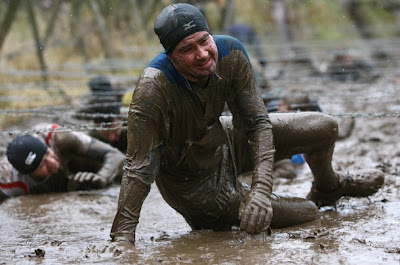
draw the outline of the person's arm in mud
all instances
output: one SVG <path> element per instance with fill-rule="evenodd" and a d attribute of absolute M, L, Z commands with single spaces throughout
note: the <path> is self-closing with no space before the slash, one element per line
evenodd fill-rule
<path fill-rule="evenodd" d="M 160 158 L 162 154 L 162 140 L 160 135 L 166 135 L 160 132 L 163 116 L 162 105 L 155 94 L 151 95 L 154 87 L 153 78 L 149 79 L 139 80 L 134 93 L 128 117 L 128 126 L 127 137 L 128 141 L 124 173 L 122 178 L 117 211 L 112 226 L 110 235 L 113 241 L 128 241 L 134 244 L 135 238 L 136 227 L 139 222 L 140 213 L 143 203 L 149 192 L 151 185 L 154 181 L 159 171 L 160 165 Z"/>
<path fill-rule="evenodd" d="M 0 158 L 0 203 L 6 199 L 11 197 L 15 197 L 28 194 L 30 193 L 29 187 L 23 180 L 20 173 L 15 173 L 17 172 L 13 167 L 8 161 L 5 155 Z"/>
<path fill-rule="evenodd" d="M 3 192 L 0 190 L 0 204 L 9 197 L 10 196 L 8 196 Z"/>
<path fill-rule="evenodd" d="M 70 181 L 79 185 L 83 185 L 87 188 L 103 188 L 110 184 L 115 178 L 122 175 L 122 167 L 125 156 L 116 149 L 107 144 L 102 142 L 83 133 L 70 132 L 68 133 L 59 133 L 54 135 L 54 140 L 57 147 L 61 153 L 67 154 L 67 156 L 77 156 L 84 157 L 89 160 L 97 161 L 101 161 L 101 166 L 97 172 L 84 171 L 78 172 L 69 177 Z"/>
<path fill-rule="evenodd" d="M 5 160 L 1 158 L 0 163 L 0 204 L 5 200 L 10 197 L 11 197 L 10 195 L 6 193 L 6 190 L 9 186 L 6 180 L 8 175 L 10 175 L 10 169 L 8 169 L 1 163 Z M 18 196 L 17 194 L 16 196 Z"/>
<path fill-rule="evenodd" d="M 268 228 L 272 218 L 271 195 L 273 182 L 272 171 L 273 167 L 275 150 L 273 141 L 272 126 L 260 93 L 256 87 L 254 74 L 252 69 L 250 63 L 244 53 L 240 53 L 241 60 L 237 60 L 235 78 L 232 83 L 234 87 L 235 94 L 231 100 L 229 107 L 233 114 L 233 119 L 234 127 L 242 131 L 248 137 L 252 152 L 252 158 L 253 172 L 251 189 L 241 205 L 239 211 L 239 218 L 241 222 L 241 228 L 249 233 L 259 233 Z"/>
<path fill-rule="evenodd" d="M 6 159 L 2 158 L 0 160 L 0 203 L 2 202 L 9 197 L 3 189 L 6 189 L 7 185 L 8 186 L 6 182 L 7 177 L 10 173 L 9 174 L 10 169 L 8 167 L 8 169 L 3 165 L 5 160 Z"/>

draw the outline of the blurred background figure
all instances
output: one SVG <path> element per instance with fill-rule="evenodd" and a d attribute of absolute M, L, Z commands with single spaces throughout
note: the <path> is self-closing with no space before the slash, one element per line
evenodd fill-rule
<path fill-rule="evenodd" d="M 88 83 L 88 87 L 90 88 L 90 95 L 87 100 L 77 112 L 76 118 L 88 120 L 92 119 L 92 116 L 83 114 L 93 114 L 97 111 L 102 110 L 102 115 L 106 109 L 101 108 L 115 106 L 119 108 L 121 107 L 122 103 L 121 104 L 122 97 L 125 91 L 123 87 L 113 83 L 109 77 L 104 76 L 100 75 L 101 76 L 96 76 L 90 79 Z"/>
<path fill-rule="evenodd" d="M 95 129 L 91 130 L 89 133 L 90 136 L 100 140 L 107 143 L 116 148 L 125 154 L 127 146 L 127 139 L 126 118 L 121 114 L 120 107 L 117 105 L 105 106 L 98 106 L 93 109 L 97 114 L 103 114 L 104 116 L 95 117 L 93 120 L 94 121 Z"/>
<path fill-rule="evenodd" d="M 332 61 L 329 65 L 326 72 L 327 76 L 333 80 L 338 81 L 346 82 L 347 81 L 362 81 L 366 82 L 374 80 L 381 76 L 381 75 L 374 66 L 361 59 L 356 58 L 348 52 L 340 51 L 335 54 Z"/>
<path fill-rule="evenodd" d="M 265 55 L 262 49 L 262 45 L 258 36 L 255 30 L 251 27 L 245 24 L 241 23 L 237 23 L 230 26 L 224 30 L 224 34 L 232 36 L 236 38 L 242 42 L 246 48 L 252 60 L 252 64 L 254 68 L 258 85 L 262 89 L 271 88 L 265 75 L 265 69 L 267 65 L 267 60 Z"/>
<path fill-rule="evenodd" d="M 113 83 L 110 78 L 103 76 L 95 76 L 89 80 L 88 85 L 91 93 L 86 103 L 83 103 L 81 108 L 77 111 L 75 115 L 77 119 L 89 120 L 93 121 L 94 128 L 87 133 L 92 137 L 98 139 L 116 148 L 125 154 L 127 143 L 126 139 L 125 118 L 121 112 L 122 104 L 122 100 L 126 89 L 120 85 Z"/>
<path fill-rule="evenodd" d="M 291 97 L 287 96 L 280 99 L 276 99 L 272 100 L 269 102 L 265 102 L 266 104 L 267 111 L 271 113 L 274 112 L 283 112 L 304 111 L 315 111 L 322 112 L 322 110 L 316 100 L 312 100 L 307 96 L 293 96 Z"/>
<path fill-rule="evenodd" d="M 82 132 L 70 132 L 70 131 L 58 132 L 54 131 L 60 126 L 56 124 L 38 124 L 34 128 L 47 129 L 45 133 L 21 135 L 15 138 L 8 144 L 6 154 L 0 158 L 0 201 L 10 197 L 14 197 L 29 194 L 37 194 L 72 191 L 78 190 L 99 189 L 104 188 L 122 176 L 122 168 L 125 157 L 121 152 L 107 144 L 90 137 Z"/>
<path fill-rule="evenodd" d="M 238 39 L 244 44 L 251 54 L 255 57 L 258 64 L 263 67 L 266 67 L 267 63 L 266 57 L 264 53 L 261 48 L 261 43 L 255 30 L 249 26 L 245 24 L 241 23 L 237 23 L 232 25 L 225 30 L 225 33 Z"/>
<path fill-rule="evenodd" d="M 119 92 L 120 88 L 112 83 L 111 79 L 105 76 L 98 76 L 94 77 L 89 80 L 88 85 L 94 98 L 100 101 L 109 101 L 113 102 L 114 101 L 118 102 L 121 101 L 121 94 L 117 92 Z"/>

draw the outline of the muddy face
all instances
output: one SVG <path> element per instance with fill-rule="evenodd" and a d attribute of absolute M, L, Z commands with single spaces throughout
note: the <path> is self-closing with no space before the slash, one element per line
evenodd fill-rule
<path fill-rule="evenodd" d="M 47 177 L 48 176 L 55 174 L 59 171 L 60 166 L 60 162 L 58 157 L 55 154 L 50 148 L 48 148 L 46 153 L 38 167 L 31 174 L 32 177 L 37 180 L 41 180 Z"/>
<path fill-rule="evenodd" d="M 176 68 L 184 77 L 193 82 L 197 82 L 215 72 L 218 55 L 217 47 L 211 35 L 206 30 L 192 34 L 184 39 L 176 46 L 171 55 L 168 56 Z"/>

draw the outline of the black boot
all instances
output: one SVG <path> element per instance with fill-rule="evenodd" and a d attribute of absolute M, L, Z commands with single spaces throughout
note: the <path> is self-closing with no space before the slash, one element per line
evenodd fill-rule
<path fill-rule="evenodd" d="M 343 196 L 356 197 L 367 197 L 374 194 L 381 188 L 384 183 L 384 173 L 381 171 L 376 169 L 364 170 L 359 170 L 351 173 L 343 174 L 337 174 L 339 184 L 337 189 L 329 193 L 325 193 L 320 191 L 313 185 L 307 197 L 315 203 L 320 207 L 325 206 L 334 206 L 339 198 Z"/>

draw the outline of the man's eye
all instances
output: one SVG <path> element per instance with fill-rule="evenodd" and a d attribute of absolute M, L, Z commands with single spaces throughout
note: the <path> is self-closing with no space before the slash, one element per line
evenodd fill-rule
<path fill-rule="evenodd" d="M 182 49 L 181 52 L 186 53 L 190 51 L 191 51 L 191 47 L 187 47 L 187 48 Z"/>

